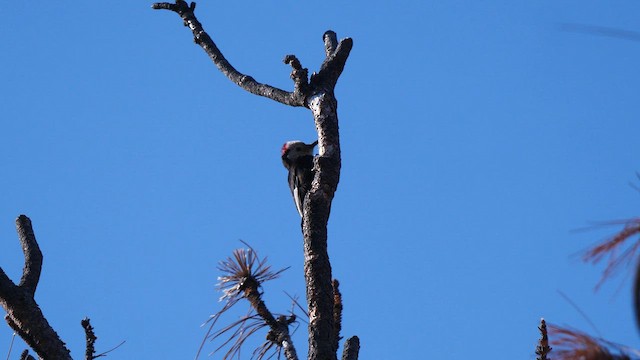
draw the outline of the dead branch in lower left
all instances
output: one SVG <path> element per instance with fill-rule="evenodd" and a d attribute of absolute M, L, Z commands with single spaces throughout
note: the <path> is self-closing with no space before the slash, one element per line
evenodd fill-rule
<path fill-rule="evenodd" d="M 0 303 L 7 313 L 5 318 L 10 327 L 37 353 L 40 358 L 55 359 L 71 359 L 70 352 L 45 318 L 34 298 L 35 293 L 41 273 L 43 257 L 35 237 L 30 220 L 26 215 L 20 215 L 15 222 L 25 260 L 22 278 L 17 286 L 0 267 Z"/>

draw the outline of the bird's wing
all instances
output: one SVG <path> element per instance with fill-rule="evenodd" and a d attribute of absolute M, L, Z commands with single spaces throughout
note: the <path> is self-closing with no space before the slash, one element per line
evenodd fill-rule
<path fill-rule="evenodd" d="M 289 174 L 294 178 L 290 178 L 291 183 L 293 184 L 292 193 L 296 207 L 301 217 L 303 213 L 303 202 L 305 197 L 311 186 L 312 180 L 313 182 L 314 173 L 312 169 L 313 165 L 313 156 L 309 156 L 299 159 L 298 166 L 295 167 L 295 171 Z"/>

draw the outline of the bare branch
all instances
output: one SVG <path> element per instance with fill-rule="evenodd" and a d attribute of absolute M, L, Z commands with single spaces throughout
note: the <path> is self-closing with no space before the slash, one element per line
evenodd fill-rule
<path fill-rule="evenodd" d="M 94 330 L 90 323 L 90 318 L 86 318 L 81 321 L 81 325 L 85 332 L 86 343 L 85 358 L 87 360 L 93 360 L 95 357 L 95 343 L 97 339 L 95 335 Z"/>
<path fill-rule="evenodd" d="M 546 323 L 544 319 L 542 319 L 538 328 L 541 334 L 541 337 L 536 348 L 535 352 L 537 356 L 536 360 L 548 360 L 548 355 L 552 349 L 549 345 L 548 335 L 547 330 Z"/>
<path fill-rule="evenodd" d="M 3 307 L 6 307 L 5 301 L 6 302 L 5 298 L 9 296 L 17 291 L 17 286 L 13 282 L 6 274 L 2 268 L 0 268 L 0 301 Z"/>
<path fill-rule="evenodd" d="M 308 319 L 309 315 L 308 312 L 302 307 L 298 300 L 297 296 L 295 297 L 294 297 L 286 292 L 285 293 L 292 301 L 292 308 L 291 312 L 292 314 L 294 313 L 293 311 L 294 307 L 297 307 Z"/>
<path fill-rule="evenodd" d="M 360 346 L 359 339 L 357 336 L 353 336 L 345 341 L 343 352 L 342 360 L 357 360 L 358 358 Z"/>
<path fill-rule="evenodd" d="M 15 323 L 9 315 L 5 315 L 5 320 L 10 328 L 14 331 L 14 333 L 21 337 L 26 344 L 33 349 L 37 345 L 34 339 L 27 333 Z"/>
<path fill-rule="evenodd" d="M 332 92 L 336 85 L 337 81 L 343 70 L 353 45 L 353 40 L 350 38 L 345 38 L 339 42 L 334 51 L 327 55 L 321 66 L 319 73 L 312 75 L 311 80 L 312 86 L 321 87 Z M 332 37 L 336 35 L 333 32 L 333 35 L 325 33 L 325 49 L 332 49 L 333 44 Z M 326 46 L 328 38 L 329 39 L 330 47 Z"/>
<path fill-rule="evenodd" d="M 99 354 L 94 356 L 94 358 L 98 358 L 100 357 L 107 356 L 107 354 L 117 349 L 124 344 L 125 344 L 126 341 L 124 340 L 117 345 L 110 349 Z"/>
<path fill-rule="evenodd" d="M 308 75 L 308 69 L 302 67 L 299 61 L 295 55 L 287 55 L 284 60 L 284 63 L 289 64 L 293 69 L 290 77 L 294 82 L 294 91 L 293 93 L 296 98 L 304 104 L 306 104 L 306 97 L 310 92 L 309 82 Z"/>
<path fill-rule="evenodd" d="M 17 287 L 0 268 L 0 303 L 7 313 L 5 318 L 10 327 L 37 353 L 40 358 L 65 359 L 71 359 L 69 351 L 45 318 L 35 300 L 34 295 L 40 277 L 42 262 L 42 255 L 34 235 L 30 219 L 24 215 L 20 215 L 16 221 L 17 230 L 25 257 L 25 265 L 20 283 Z"/>
<path fill-rule="evenodd" d="M 158 9 L 169 10 L 175 12 L 183 19 L 185 26 L 188 26 L 192 31 L 195 43 L 201 46 L 221 72 L 231 81 L 245 90 L 251 93 L 271 99 L 290 106 L 305 106 L 304 102 L 305 98 L 304 94 L 293 92 L 288 92 L 275 87 L 257 82 L 253 77 L 243 74 L 238 71 L 228 62 L 209 35 L 204 31 L 203 27 L 194 14 L 195 6 L 193 1 L 190 6 L 184 0 L 176 0 L 175 4 L 169 3 L 156 3 L 152 5 L 152 9 Z"/>
<path fill-rule="evenodd" d="M 35 237 L 30 219 L 24 215 L 20 215 L 16 221 L 16 225 L 18 234 L 24 255 L 25 259 L 25 264 L 22 277 L 20 281 L 19 286 L 30 292 L 30 296 L 34 296 L 35 292 L 40 276 L 42 267 L 43 257 L 36 240 Z"/>

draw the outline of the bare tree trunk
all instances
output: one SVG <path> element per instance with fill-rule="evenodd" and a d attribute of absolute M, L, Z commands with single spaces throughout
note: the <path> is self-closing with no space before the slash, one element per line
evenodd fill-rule
<path fill-rule="evenodd" d="M 176 12 L 193 32 L 195 43 L 202 47 L 222 73 L 230 80 L 247 91 L 292 106 L 303 106 L 309 108 L 312 112 L 318 136 L 319 155 L 314 160 L 315 176 L 310 190 L 307 194 L 304 203 L 302 230 L 304 238 L 304 269 L 307 288 L 306 292 L 309 317 L 309 359 L 328 360 L 337 360 L 336 340 L 338 336 L 334 319 L 334 297 L 331 268 L 327 248 L 327 227 L 332 201 L 340 178 L 341 158 L 337 108 L 337 101 L 334 95 L 334 90 L 338 79 L 343 70 L 353 44 L 352 40 L 348 38 L 338 41 L 334 31 L 327 31 L 323 36 L 326 57 L 318 73 L 308 78 L 308 70 L 302 67 L 298 59 L 293 55 L 287 55 L 283 61 L 292 67 L 291 77 L 294 82 L 294 90 L 289 92 L 258 82 L 252 77 L 239 72 L 228 62 L 194 15 L 195 3 L 188 4 L 181 0 L 176 0 L 175 3 L 155 3 L 152 8 L 169 10 Z"/>

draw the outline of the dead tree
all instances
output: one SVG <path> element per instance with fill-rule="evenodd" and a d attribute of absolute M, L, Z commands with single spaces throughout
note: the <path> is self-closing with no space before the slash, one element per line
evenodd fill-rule
<path fill-rule="evenodd" d="M 327 31 L 323 36 L 326 57 L 321 65 L 320 70 L 309 77 L 308 69 L 302 67 L 295 55 L 287 55 L 283 61 L 292 67 L 293 91 L 287 91 L 256 81 L 253 77 L 240 73 L 228 62 L 194 14 L 195 4 L 179 0 L 174 3 L 154 3 L 153 8 L 173 11 L 180 16 L 184 24 L 192 31 L 195 43 L 203 49 L 222 73 L 230 80 L 248 92 L 269 98 L 289 106 L 305 107 L 311 110 L 318 136 L 319 155 L 314 158 L 315 175 L 311 187 L 304 200 L 303 217 L 301 226 L 304 240 L 304 269 L 306 284 L 306 294 L 309 319 L 309 359 L 336 360 L 339 337 L 339 316 L 335 316 L 337 306 L 335 302 L 333 282 L 327 247 L 327 226 L 331 205 L 340 178 L 341 158 L 337 110 L 337 102 L 334 91 L 337 81 L 343 70 L 353 44 L 349 37 L 338 41 L 335 31 Z M 358 341 L 356 337 L 346 341 L 343 359 L 357 359 L 359 345 Z"/>
<path fill-rule="evenodd" d="M 334 91 L 338 79 L 343 70 L 353 44 L 349 38 L 338 41 L 335 32 L 327 31 L 323 36 L 326 57 L 318 72 L 309 76 L 308 72 L 294 55 L 287 55 L 283 61 L 292 67 L 293 91 L 286 91 L 258 82 L 251 77 L 238 72 L 224 57 L 195 16 L 195 3 L 188 4 L 184 1 L 178 0 L 174 3 L 155 3 L 152 8 L 170 10 L 178 14 L 193 33 L 195 42 L 202 47 L 222 73 L 239 86 L 251 93 L 266 97 L 290 106 L 306 107 L 312 112 L 318 137 L 319 155 L 314 158 L 314 179 L 304 201 L 302 227 L 304 243 L 304 266 L 309 324 L 309 359 L 336 360 L 340 337 L 342 310 L 342 297 L 338 288 L 338 283 L 332 276 L 327 247 L 327 225 L 332 201 L 339 181 L 341 164 L 337 109 L 337 102 Z M 40 277 L 43 257 L 36 240 L 29 218 L 21 214 L 17 220 L 17 228 L 25 259 L 25 264 L 21 280 L 17 286 L 0 267 L 0 302 L 7 314 L 5 318 L 10 327 L 43 359 L 71 359 L 70 351 L 47 321 L 33 297 Z M 298 359 L 288 332 L 288 326 L 295 321 L 294 317 L 272 316 L 261 299 L 256 283 L 241 282 L 233 293 L 247 298 L 270 329 L 267 340 L 284 350 L 288 360 Z M 359 340 L 354 336 L 344 342 L 343 360 L 358 360 Z M 87 319 L 82 322 L 87 338 L 86 360 L 104 355 L 95 355 L 94 345 L 96 337 Z M 259 281 L 278 274 L 268 273 L 268 268 L 259 262 L 253 269 L 258 270 L 252 279 Z M 249 271 L 255 263 L 251 255 L 238 253 L 241 267 L 249 265 Z M 25 350 L 20 358 L 33 358 Z"/>

